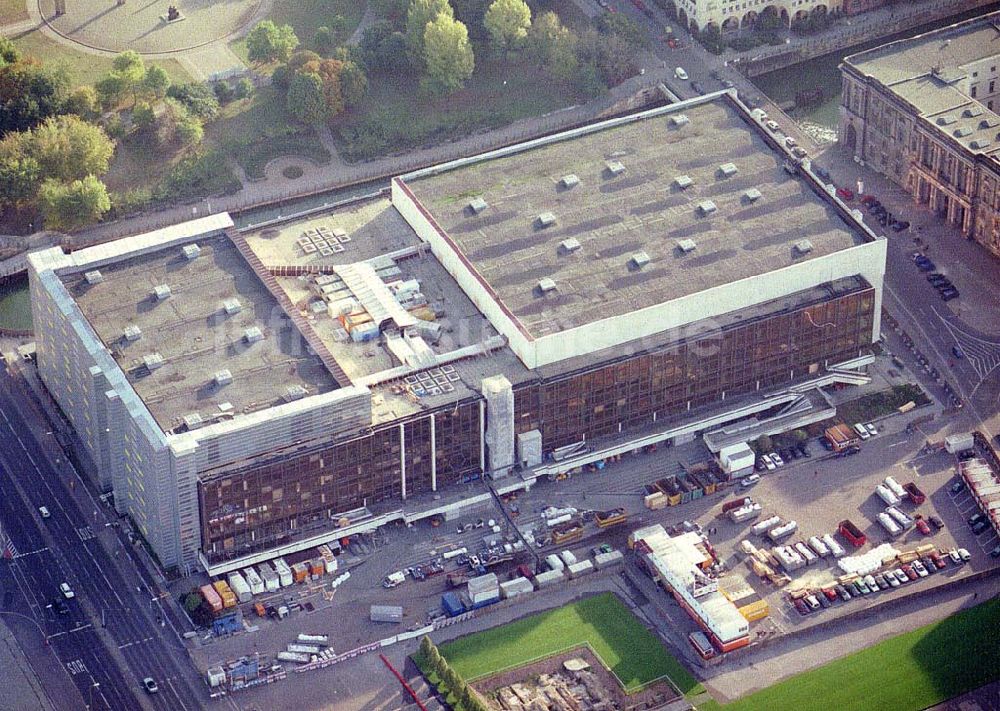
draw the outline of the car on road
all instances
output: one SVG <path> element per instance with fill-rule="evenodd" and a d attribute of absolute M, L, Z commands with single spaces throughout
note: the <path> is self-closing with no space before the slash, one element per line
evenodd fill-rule
<path fill-rule="evenodd" d="M 942 520 L 936 515 L 931 515 L 927 519 L 931 525 L 935 528 L 939 530 L 944 528 L 944 524 Z"/>
<path fill-rule="evenodd" d="M 676 78 L 682 80 L 688 80 L 688 75 L 686 71 L 681 67 L 676 67 L 674 73 Z"/>
<path fill-rule="evenodd" d="M 158 692 L 159 688 L 155 680 L 151 677 L 145 677 L 143 680 L 143 686 L 146 692 L 150 694 L 154 694 Z"/>
<path fill-rule="evenodd" d="M 960 295 L 959 291 L 953 287 L 952 287 L 941 290 L 939 293 L 941 298 L 946 302 L 954 299 L 959 297 Z"/>
<path fill-rule="evenodd" d="M 45 505 L 38 508 L 39 513 L 43 519 L 47 519 L 51 517 L 51 514 Z"/>
<path fill-rule="evenodd" d="M 964 353 L 960 346 L 954 345 L 951 350 L 953 356 L 960 359 L 964 357 Z"/>
<path fill-rule="evenodd" d="M 760 481 L 760 475 L 755 473 L 743 478 L 740 483 L 741 487 L 748 488 L 754 485 Z"/>
<path fill-rule="evenodd" d="M 938 280 L 932 283 L 933 287 L 940 292 L 947 290 L 954 290 L 955 288 L 953 284 L 947 279 L 942 280 Z"/>
<path fill-rule="evenodd" d="M 967 562 L 971 560 L 971 555 L 967 549 L 963 548 L 959 548 L 957 552 L 962 561 L 963 562 Z"/>
<path fill-rule="evenodd" d="M 790 136 L 786 136 L 784 140 L 784 145 L 788 148 L 793 148 L 798 145 L 797 141 L 794 137 Z"/>
<path fill-rule="evenodd" d="M 861 452 L 861 448 L 857 445 L 853 445 L 837 453 L 835 456 L 839 458 L 851 456 L 855 455 Z"/>
<path fill-rule="evenodd" d="M 63 582 L 59 585 L 61 594 L 67 599 L 71 599 L 75 597 L 75 593 L 67 582 Z"/>
<path fill-rule="evenodd" d="M 792 154 L 797 158 L 805 158 L 808 154 L 806 150 L 800 146 L 796 146 L 792 148 Z"/>
<path fill-rule="evenodd" d="M 53 598 L 50 604 L 53 609 L 59 614 L 67 614 L 69 611 L 69 607 L 63 599 L 57 598 Z"/>

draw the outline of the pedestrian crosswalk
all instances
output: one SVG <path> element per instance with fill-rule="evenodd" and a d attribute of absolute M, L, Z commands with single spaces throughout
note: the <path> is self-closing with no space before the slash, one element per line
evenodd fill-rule
<path fill-rule="evenodd" d="M 981 381 L 983 380 L 1000 365 L 1000 343 L 987 340 L 970 333 L 961 327 L 942 318 L 945 327 L 961 349 L 962 353 Z"/>
<path fill-rule="evenodd" d="M 96 536 L 90 526 L 82 526 L 84 527 L 77 528 L 76 531 L 81 541 L 83 541 L 92 539 Z"/>

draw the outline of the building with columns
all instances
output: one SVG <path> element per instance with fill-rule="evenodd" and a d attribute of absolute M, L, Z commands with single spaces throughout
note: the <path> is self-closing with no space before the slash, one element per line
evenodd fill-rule
<path fill-rule="evenodd" d="M 761 18 L 771 16 L 786 27 L 815 15 L 837 14 L 842 11 L 843 0 L 662 0 L 668 7 L 672 7 L 680 23 L 692 30 L 700 32 L 713 25 L 724 33 L 750 29 L 756 26 Z"/>
<path fill-rule="evenodd" d="M 1000 256 L 1000 114 L 1000 13 L 994 13 L 847 57 L 842 64 L 843 90 L 838 133 L 841 147 L 871 169 L 876 170 L 906 189 L 918 203 L 927 205 L 970 238 Z"/>
<path fill-rule="evenodd" d="M 165 566 L 200 567 L 214 575 L 311 548 L 384 523 L 455 514 L 490 498 L 483 477 L 500 487 L 527 487 L 538 478 L 664 441 L 678 441 L 762 413 L 799 418 L 817 403 L 822 418 L 830 414 L 818 387 L 862 382 L 878 336 L 886 246 L 730 93 L 724 92 L 576 129 L 397 177 L 384 193 L 272 224 L 237 229 L 225 213 L 67 254 L 57 247 L 30 254 L 29 270 L 40 376 L 82 439 L 92 478 L 132 520 Z"/>

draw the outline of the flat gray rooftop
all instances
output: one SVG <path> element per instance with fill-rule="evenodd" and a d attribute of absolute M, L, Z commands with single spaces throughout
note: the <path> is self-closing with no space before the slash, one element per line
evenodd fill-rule
<path fill-rule="evenodd" d="M 604 318 L 630 312 L 743 278 L 764 274 L 800 261 L 810 260 L 860 244 L 864 238 L 840 216 L 826 197 L 783 169 L 784 153 L 766 140 L 760 127 L 726 95 L 666 113 L 417 178 L 407 183 L 417 200 L 429 211 L 470 263 L 532 336 L 539 337 Z M 807 238 L 813 249 L 803 255 L 793 245 Z M 479 196 L 487 205 L 477 213 L 468 204 Z M 543 293 L 538 282 L 548 277 L 556 289 Z M 544 228 L 537 218 L 550 212 L 556 221 Z M 684 239 L 694 241 L 694 249 L 684 253 L 677 244 Z M 642 251 L 650 260 L 640 268 L 632 259 Z M 686 115 L 688 123 L 677 126 L 670 120 L 676 114 Z M 561 178 L 573 174 L 579 183 L 567 188 Z M 615 176 L 607 165 L 617 161 L 625 169 Z M 716 210 L 704 214 L 698 207 L 711 200 Z M 737 171 L 727 177 L 720 166 L 733 163 Z M 562 242 L 573 239 L 580 247 L 568 251 Z M 690 177 L 690 186 L 681 188 L 676 178 Z M 761 193 L 753 202 L 745 193 L 753 188 Z"/>
<path fill-rule="evenodd" d="M 100 267 L 104 282 L 89 286 L 82 272 L 60 276 L 82 311 L 159 425 L 167 432 L 181 427 L 185 416 L 195 412 L 207 423 L 230 414 L 254 412 L 282 402 L 287 387 L 299 385 L 312 395 L 334 390 L 338 385 L 317 357 L 308 353 L 302 337 L 230 240 L 224 236 L 196 241 L 201 254 L 189 261 L 178 245 Z M 155 353 L 162 355 L 163 365 L 150 372 L 142 358 Z M 229 316 L 223 308 L 223 300 L 237 298 L 242 310 Z M 245 329 L 259 328 L 264 339 L 250 344 L 244 337 Z M 159 285 L 169 286 L 170 296 L 158 302 L 151 292 Z M 216 386 L 215 374 L 228 369 L 233 382 Z M 142 330 L 138 340 L 128 341 L 123 334 L 130 325 Z"/>

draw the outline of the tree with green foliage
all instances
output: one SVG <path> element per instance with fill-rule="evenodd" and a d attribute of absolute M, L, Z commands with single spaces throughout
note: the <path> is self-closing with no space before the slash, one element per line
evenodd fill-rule
<path fill-rule="evenodd" d="M 263 64 L 278 61 L 287 61 L 296 47 L 300 44 L 291 25 L 276 26 L 271 20 L 265 20 L 254 26 L 248 34 L 246 40 L 248 59 L 255 64 Z"/>
<path fill-rule="evenodd" d="M 577 55 L 578 38 L 572 31 L 562 25 L 557 15 L 550 11 L 542 14 L 532 23 L 525 40 L 525 49 L 530 59 L 557 79 L 568 80 L 576 76 L 579 66 Z"/>
<path fill-rule="evenodd" d="M 210 122 L 216 118 L 220 109 L 218 100 L 209 84 L 198 82 L 192 82 L 184 84 L 173 84 L 167 90 L 167 96 L 174 98 L 183 103 L 191 114 L 198 117 L 202 122 Z"/>
<path fill-rule="evenodd" d="M 464 23 L 470 31 L 470 37 L 477 39 L 488 39 L 488 34 L 485 24 L 486 13 L 494 0 L 450 0 L 456 18 Z"/>
<path fill-rule="evenodd" d="M 29 156 L 21 155 L 19 150 L 9 151 L 5 149 L 5 142 L 0 142 L 0 207 L 17 207 L 29 202 L 36 196 L 41 176 L 40 167 L 35 159 Z"/>
<path fill-rule="evenodd" d="M 66 113 L 74 114 L 86 120 L 90 121 L 97 118 L 99 105 L 97 91 L 91 86 L 80 86 L 73 90 L 67 98 L 64 104 L 63 108 Z"/>
<path fill-rule="evenodd" d="M 158 99 L 163 99 L 170 85 L 170 80 L 165 70 L 156 64 L 147 69 L 141 87 L 144 94 L 152 96 Z"/>
<path fill-rule="evenodd" d="M 111 207 L 110 199 L 105 185 L 92 174 L 66 184 L 52 179 L 44 181 L 39 190 L 39 208 L 42 214 L 45 228 L 55 230 L 70 230 L 77 229 L 96 223 Z"/>
<path fill-rule="evenodd" d="M 326 114 L 325 118 L 329 119 L 343 112 L 345 105 L 341 82 L 341 73 L 346 63 L 335 59 L 322 59 L 307 63 L 298 71 L 302 73 L 315 74 L 320 77 L 326 105 Z"/>
<path fill-rule="evenodd" d="M 0 37 L 0 67 L 11 64 L 17 63 L 20 59 L 20 54 L 16 46 L 10 38 L 4 37 Z"/>
<path fill-rule="evenodd" d="M 133 106 L 137 103 L 139 94 L 143 87 L 143 82 L 146 76 L 146 69 L 143 58 L 134 50 L 127 50 L 115 56 L 112 62 L 111 75 L 116 77 L 120 80 L 125 92 L 132 94 Z"/>
<path fill-rule="evenodd" d="M 623 13 L 601 13 L 596 22 L 597 31 L 604 35 L 611 35 L 619 37 L 632 51 L 648 48 L 651 43 L 647 29 Z"/>
<path fill-rule="evenodd" d="M 438 94 L 449 94 L 462 88 L 466 80 L 472 75 L 474 68 L 474 56 L 465 25 L 446 14 L 442 13 L 433 21 L 427 24 L 424 41 L 425 53 L 426 76 L 423 85 L 430 92 Z"/>
<path fill-rule="evenodd" d="M 286 106 L 289 114 L 302 123 L 311 124 L 320 124 L 327 114 L 327 107 L 322 78 L 317 73 L 308 72 L 295 74 L 290 82 L 286 100 Z"/>
<path fill-rule="evenodd" d="M 22 136 L 24 154 L 37 160 L 43 178 L 53 178 L 65 182 L 81 179 L 89 175 L 101 175 L 107 171 L 114 151 L 114 144 L 100 127 L 86 122 L 74 115 L 62 115 L 50 118 L 40 125 Z"/>
<path fill-rule="evenodd" d="M 234 89 L 235 95 L 237 99 L 246 99 L 252 96 L 255 89 L 253 82 L 248 77 L 241 77 L 236 83 Z"/>
<path fill-rule="evenodd" d="M 320 55 L 329 55 L 336 46 L 336 37 L 334 31 L 330 28 L 326 26 L 321 26 L 316 29 L 313 41 L 313 47 Z"/>
<path fill-rule="evenodd" d="M 406 39 L 403 33 L 395 30 L 389 22 L 378 22 L 365 29 L 358 46 L 360 60 L 370 72 L 379 72 L 396 73 L 404 71 L 410 66 L 407 56 Z"/>
<path fill-rule="evenodd" d="M 461 694 L 464 684 L 464 682 L 452 666 L 446 663 L 441 676 L 442 680 L 449 689 L 457 696 Z"/>
<path fill-rule="evenodd" d="M 340 74 L 341 91 L 343 96 L 344 103 L 347 108 L 351 108 L 356 106 L 363 100 L 368 88 L 368 80 L 362 68 L 354 62 L 345 62 Z"/>
<path fill-rule="evenodd" d="M 523 0 L 494 0 L 485 14 L 484 25 L 487 30 L 494 45 L 501 50 L 507 50 L 520 44 L 526 36 L 531 25 L 531 10 Z"/>
<path fill-rule="evenodd" d="M 771 438 L 767 435 L 760 435 L 756 441 L 756 448 L 758 453 L 767 453 L 771 451 L 773 444 Z"/>
<path fill-rule="evenodd" d="M 32 128 L 48 118 L 62 112 L 65 99 L 69 91 L 69 82 L 65 72 L 46 67 L 31 57 L 0 66 L 0 136 L 16 131 L 24 131 Z"/>
<path fill-rule="evenodd" d="M 109 74 L 98 80 L 94 85 L 101 108 L 107 110 L 115 107 L 121 102 L 127 90 L 125 82 L 121 77 L 114 74 Z"/>
<path fill-rule="evenodd" d="M 465 685 L 460 697 L 460 703 L 465 711 L 479 711 L 485 707 L 479 697 L 471 686 Z"/>
<path fill-rule="evenodd" d="M 431 648 L 435 646 L 427 634 L 422 636 L 419 647 L 419 653 L 422 660 L 426 663 L 428 663 L 431 657 Z"/>
<path fill-rule="evenodd" d="M 405 26 L 410 0 L 369 0 L 369 4 L 373 9 L 376 15 L 380 20 L 388 22 L 394 29 L 401 29 Z"/>
<path fill-rule="evenodd" d="M 412 0 L 407 13 L 406 30 L 406 45 L 412 66 L 421 67 L 425 66 L 426 56 L 425 46 L 427 26 L 442 15 L 453 19 L 454 15 L 452 7 L 447 0 Z"/>

